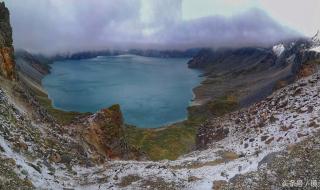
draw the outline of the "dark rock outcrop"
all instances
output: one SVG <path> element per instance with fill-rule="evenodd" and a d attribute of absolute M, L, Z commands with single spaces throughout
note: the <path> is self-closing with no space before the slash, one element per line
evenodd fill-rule
<path fill-rule="evenodd" d="M 10 18 L 9 11 L 6 7 L 4 3 L 5 2 L 0 2 L 0 72 L 4 77 L 8 79 L 13 80 L 16 78 L 15 69 L 15 64 L 14 57 L 13 53 L 14 51 L 12 43 L 13 42 L 12 37 L 12 29 L 10 23 Z"/>
<path fill-rule="evenodd" d="M 227 137 L 229 133 L 229 129 L 226 127 L 222 126 L 218 124 L 213 126 L 214 127 L 206 127 L 211 124 L 207 123 L 204 123 L 199 127 L 197 136 L 196 141 L 196 145 L 198 150 L 206 149 L 208 144 L 210 143 L 219 141 Z"/>
<path fill-rule="evenodd" d="M 107 159 L 143 159 L 143 154 L 138 150 L 129 145 L 127 141 L 124 129 L 124 123 L 122 114 L 119 105 L 114 105 L 108 108 L 103 109 L 94 114 L 82 117 L 75 121 L 69 126 L 66 126 L 66 128 L 71 129 L 71 134 L 77 138 L 77 136 L 84 140 L 92 149 L 96 151 L 97 155 L 101 156 L 96 157 L 96 161 L 103 163 Z"/>
<path fill-rule="evenodd" d="M 85 131 L 85 138 L 87 142 L 95 147 L 98 151 L 100 153 L 110 158 L 118 158 L 122 157 L 121 155 L 125 153 L 127 148 L 124 137 L 123 121 L 122 116 L 119 105 L 115 105 L 107 109 L 102 110 L 93 115 L 89 122 L 88 127 Z"/>

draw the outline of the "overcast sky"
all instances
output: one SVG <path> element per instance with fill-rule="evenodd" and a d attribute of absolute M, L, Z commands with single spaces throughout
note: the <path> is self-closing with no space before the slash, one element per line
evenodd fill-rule
<path fill-rule="evenodd" d="M 142 48 L 165 49 L 185 49 L 195 47 L 212 47 L 231 46 L 264 45 L 300 35 L 311 36 L 320 28 L 320 0 L 314 0 L 181 0 L 29 0 L 25 1 L 17 0 L 4 0 L 11 11 L 11 21 L 13 26 L 15 47 L 35 52 L 50 53 L 99 49 L 121 49 Z"/>

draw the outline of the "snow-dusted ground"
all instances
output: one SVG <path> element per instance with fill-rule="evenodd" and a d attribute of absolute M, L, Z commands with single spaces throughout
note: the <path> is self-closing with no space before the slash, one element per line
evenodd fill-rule
<path fill-rule="evenodd" d="M 282 43 L 274 46 L 273 47 L 272 49 L 273 51 L 278 57 L 282 55 L 281 54 L 285 51 L 285 48 L 283 44 Z"/>
<path fill-rule="evenodd" d="M 314 51 L 320 53 L 320 46 L 312 48 L 311 47 L 310 51 Z"/>
<path fill-rule="evenodd" d="M 51 164 L 55 171 L 53 175 L 48 168 L 41 160 L 30 160 L 14 151 L 10 143 L 0 136 L 0 144 L 4 151 L 0 153 L 0 157 L 13 158 L 19 166 L 14 170 L 23 178 L 28 177 L 38 189 L 60 189 L 64 188 L 85 189 L 119 189 L 119 184 L 123 178 L 130 175 L 139 177 L 127 186 L 122 186 L 123 189 L 148 189 L 147 182 L 161 179 L 163 183 L 173 184 L 180 189 L 195 189 L 199 190 L 212 189 L 212 183 L 216 180 L 225 180 L 227 181 L 236 175 L 256 170 L 259 162 L 268 154 L 286 149 L 288 145 L 294 144 L 301 141 L 307 137 L 313 135 L 320 127 L 320 72 L 308 77 L 300 80 L 284 88 L 277 91 L 263 101 L 253 105 L 250 107 L 227 115 L 221 118 L 217 118 L 210 121 L 207 127 L 213 129 L 219 126 L 229 130 L 228 135 L 223 139 L 216 142 L 213 139 L 207 150 L 191 152 L 174 161 L 170 161 L 166 160 L 157 162 L 147 161 L 111 161 L 105 164 L 96 167 L 86 168 L 78 166 L 72 168 L 73 172 L 68 171 L 64 165 L 60 164 Z M 228 160 L 223 156 L 226 151 L 239 156 Z M 29 164 L 40 165 L 41 173 Z M 21 174 L 24 169 L 29 174 Z M 150 189 L 154 188 L 149 186 Z"/>
<path fill-rule="evenodd" d="M 16 165 L 15 172 L 23 179 L 28 178 L 37 189 L 61 189 L 65 188 L 80 189 L 155 189 L 153 182 L 177 189 L 192 189 L 201 190 L 212 189 L 213 181 L 222 180 L 228 181 L 236 175 L 257 170 L 259 163 L 263 158 L 271 153 L 284 150 L 290 145 L 295 144 L 316 133 L 320 128 L 320 72 L 300 80 L 277 91 L 262 101 L 242 110 L 228 114 L 220 118 L 213 119 L 203 126 L 206 130 L 201 135 L 207 136 L 209 142 L 207 150 L 195 151 L 181 157 L 174 161 L 165 160 L 156 162 L 150 161 L 110 161 L 101 166 L 89 167 L 73 166 L 72 170 L 63 164 L 47 163 L 47 160 L 32 158 L 15 150 L 11 136 L 28 145 L 29 151 L 36 152 L 39 148 L 22 138 L 22 133 L 17 133 L 20 129 L 14 127 L 14 122 L 8 121 L 8 116 L 0 115 L 0 129 L 5 129 L 0 131 L 0 157 L 13 159 Z M 7 108 L 16 120 L 24 127 L 29 127 L 31 131 L 37 129 L 44 135 L 50 127 L 37 125 L 28 119 L 27 112 L 21 105 L 16 103 L 0 89 L 0 110 L 4 114 Z M 314 45 L 308 51 L 320 52 L 319 32 L 312 40 Z M 281 56 L 286 49 L 283 44 L 277 44 L 272 49 L 275 55 Z M 215 139 L 217 128 L 229 129 L 226 137 Z M 136 176 L 130 182 L 120 185 L 127 176 Z M 4 136 L 5 130 L 11 130 L 10 135 Z M 71 138 L 66 135 L 63 139 Z"/>

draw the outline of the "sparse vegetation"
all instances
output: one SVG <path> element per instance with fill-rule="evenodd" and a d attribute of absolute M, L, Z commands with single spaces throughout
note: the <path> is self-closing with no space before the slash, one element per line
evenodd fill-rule
<path fill-rule="evenodd" d="M 64 125 L 70 124 L 76 117 L 82 116 L 88 114 L 88 113 L 73 112 L 69 112 L 53 108 L 52 102 L 48 97 L 48 95 L 40 91 L 33 88 L 34 89 L 32 89 L 36 96 L 35 96 L 39 102 L 49 113 L 50 114 L 61 124 Z"/>
<path fill-rule="evenodd" d="M 238 108 L 238 102 L 235 96 L 229 95 L 228 96 L 224 96 L 215 100 L 212 101 L 208 103 L 208 107 L 210 111 L 213 115 L 220 116 L 221 116 Z"/>
<path fill-rule="evenodd" d="M 136 175 L 129 175 L 124 177 L 120 180 L 122 181 L 117 185 L 123 188 L 124 187 L 126 187 L 130 185 L 135 182 L 139 181 L 141 178 L 142 180 L 142 178 Z"/>
<path fill-rule="evenodd" d="M 143 189 L 147 189 L 158 190 L 171 190 L 182 189 L 183 187 L 176 184 L 172 182 L 171 183 L 167 182 L 163 179 L 158 177 L 159 178 L 157 178 L 153 180 L 144 180 L 142 181 L 142 185 Z"/>
<path fill-rule="evenodd" d="M 14 169 L 15 165 L 15 161 L 10 159 L 4 159 L 0 157 L 0 171 L 1 175 L 0 180 L 0 190 L 12 189 L 12 190 L 16 189 L 20 189 L 29 190 L 34 189 L 34 188 L 31 182 L 27 179 L 22 179 L 15 173 Z"/>
<path fill-rule="evenodd" d="M 228 151 L 225 151 L 221 153 L 221 155 L 224 160 L 225 161 L 229 161 L 234 160 L 239 158 L 239 154 L 238 156 L 236 153 Z"/>
<path fill-rule="evenodd" d="M 235 93 L 229 93 L 229 95 L 226 95 L 210 101 L 203 105 L 199 106 L 193 106 L 188 108 L 189 115 L 187 119 L 191 122 L 195 122 L 195 124 L 198 124 L 203 122 L 209 118 L 213 117 L 222 116 L 227 113 L 234 111 L 239 108 L 239 103 L 235 95 L 232 95 Z"/>
<path fill-rule="evenodd" d="M 179 156 L 192 150 L 195 143 L 196 127 L 191 126 L 187 121 L 175 124 L 174 124 L 165 128 L 153 129 L 145 129 L 133 127 L 127 127 L 126 132 L 129 143 L 146 153 L 150 159 L 155 160 L 167 159 L 174 160 Z"/>
<path fill-rule="evenodd" d="M 156 129 L 145 129 L 133 127 L 127 127 L 126 130 L 127 136 L 130 144 L 134 145 L 138 149 L 142 150 L 144 152 L 148 155 L 150 159 L 155 160 L 159 160 L 166 159 L 173 160 L 178 158 L 179 156 L 189 152 L 194 148 L 197 129 L 197 126 L 207 119 L 209 114 L 205 114 L 201 112 L 201 108 L 195 107 L 189 107 L 189 117 L 186 121 L 174 124 L 167 127 Z M 211 114 L 218 116 L 221 116 L 238 108 L 238 103 L 235 97 L 230 95 L 231 96 L 225 96 L 218 99 L 207 104 L 206 107 L 210 107 Z"/>
<path fill-rule="evenodd" d="M 221 164 L 225 162 L 225 160 L 221 158 L 213 160 L 212 161 L 202 162 L 193 162 L 187 165 L 182 165 L 172 166 L 171 168 L 176 170 L 181 169 L 186 169 L 184 168 L 191 169 L 196 169 L 207 166 L 215 166 Z"/>

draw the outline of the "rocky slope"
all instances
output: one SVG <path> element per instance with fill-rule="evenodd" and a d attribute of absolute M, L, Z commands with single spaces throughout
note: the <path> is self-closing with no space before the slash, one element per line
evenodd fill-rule
<path fill-rule="evenodd" d="M 0 142 L 1 148 L 0 157 L 3 161 L 0 167 L 3 174 L 0 182 L 13 189 L 21 188 L 54 189 L 72 188 L 77 189 L 210 189 L 214 188 L 237 189 L 256 189 L 274 187 L 282 188 L 282 181 L 298 180 L 300 176 L 305 175 L 304 171 L 298 169 L 294 164 L 301 166 L 318 165 L 318 158 L 316 152 L 319 139 L 320 81 L 320 73 L 317 72 L 309 77 L 300 79 L 292 84 L 278 90 L 266 99 L 247 108 L 219 117 L 210 119 L 200 127 L 197 140 L 199 150 L 185 155 L 174 161 L 165 160 L 156 162 L 122 160 L 138 157 L 134 150 L 129 153 L 121 127 L 122 123 L 121 114 L 117 106 L 97 113 L 81 116 L 75 121 L 65 127 L 59 126 L 48 113 L 37 104 L 37 100 L 17 83 L 16 90 L 11 86 L 12 82 L 5 79 L 1 80 L 0 104 L 1 110 L 0 118 L 1 128 Z M 313 179 L 311 175 L 320 171 L 316 167 L 310 167 L 309 180 Z M 304 150 L 308 150 L 310 154 L 310 160 L 304 160 Z M 286 162 L 287 158 L 299 158 L 295 161 Z M 289 167 L 293 174 L 289 177 L 286 172 Z M 110 133 L 109 127 L 115 128 L 114 132 Z M 123 156 L 118 155 L 123 151 L 128 152 Z M 121 160 L 109 160 L 105 158 L 112 158 Z"/>
<path fill-rule="evenodd" d="M 13 177 L 21 180 L 18 184 L 24 184 L 29 187 L 57 189 L 68 186 L 64 181 L 65 176 L 74 176 L 73 167 L 92 167 L 98 164 L 103 163 L 110 159 L 135 159 L 141 154 L 137 151 L 130 154 L 130 146 L 126 145 L 125 138 L 121 132 L 122 128 L 121 114 L 116 107 L 105 109 L 98 113 L 81 118 L 79 118 L 79 124 L 73 123 L 69 128 L 59 125 L 52 116 L 49 115 L 46 110 L 42 108 L 27 88 L 22 88 L 20 84 L 11 82 L 1 78 L 0 87 L 0 159 L 4 160 L 4 166 L 9 167 Z M 13 189 L 19 189 L 15 182 L 1 175 L 0 184 L 6 184 Z M 2 174 L 5 171 L 1 170 Z"/>
<path fill-rule="evenodd" d="M 315 59 L 317 55 L 313 51 L 304 51 L 310 48 L 312 44 L 308 39 L 301 39 L 276 45 L 270 48 L 256 48 L 252 47 L 236 49 L 223 49 L 215 50 L 207 49 L 203 50 L 188 63 L 190 68 L 198 68 L 203 70 L 205 78 L 201 86 L 194 89 L 195 97 L 195 105 L 200 104 L 205 104 L 225 96 L 232 96 L 237 98 L 237 102 L 241 107 L 249 105 L 262 99 L 271 94 L 273 90 L 289 83 L 294 80 L 303 63 Z"/>
<path fill-rule="evenodd" d="M 227 110 L 207 119 L 198 129 L 197 140 L 197 150 L 182 156 L 176 160 L 148 161 L 146 156 L 128 143 L 128 139 L 119 106 L 116 105 L 93 114 L 89 113 L 82 114 L 62 112 L 58 110 L 51 110 L 42 103 L 47 101 L 46 97 L 25 79 L 43 71 L 38 65 L 32 67 L 35 58 L 23 57 L 32 71 L 18 67 L 20 77 L 15 80 L 14 62 L 12 56 L 1 63 L 2 73 L 0 77 L 0 189 L 199 189 L 280 189 L 284 187 L 313 188 L 316 183 L 306 184 L 312 180 L 317 180 L 320 172 L 319 166 L 320 92 L 320 74 L 316 38 L 311 42 L 294 42 L 294 44 L 279 44 L 270 49 L 245 48 L 222 53 L 212 67 L 210 62 L 203 68 L 207 70 L 210 80 L 218 79 L 213 74 L 219 74 L 233 85 L 238 84 L 233 78 L 244 82 L 242 86 L 251 85 L 255 92 L 265 85 L 269 85 L 267 78 L 274 82 L 282 77 L 291 79 L 292 84 L 283 84 L 269 96 L 250 106 L 231 113 Z M 10 28 L 7 9 L 0 3 L 0 21 L 8 26 L 1 29 L 1 39 L 8 35 L 6 28 Z M 71 114 L 73 119 L 63 123 L 59 122 L 57 118 L 67 116 Z M 218 83 L 210 83 L 212 88 L 223 88 L 219 85 L 223 80 Z M 11 43 L 4 42 L 1 47 L 12 47 Z M 236 102 L 232 97 L 227 97 L 227 102 Z M 250 88 L 241 88 L 236 85 L 237 89 L 252 89 Z M 291 78 L 293 72 L 297 77 Z M 237 59 L 237 65 L 232 59 Z M 225 72 L 231 68 L 231 72 Z"/>
<path fill-rule="evenodd" d="M 121 111 L 119 105 L 115 105 L 108 108 L 100 111 L 94 114 L 90 114 L 83 116 L 78 117 L 76 122 L 75 120 L 69 125 L 63 127 L 68 128 L 68 132 L 72 138 L 85 142 L 100 154 L 102 157 L 99 158 L 98 162 L 103 163 L 108 159 L 145 159 L 143 154 L 128 144 L 125 134 L 124 128 L 124 124 Z"/>
<path fill-rule="evenodd" d="M 50 73 L 50 65 L 48 65 L 52 62 L 50 60 L 43 57 L 38 56 L 30 54 L 30 53 L 24 50 L 19 50 L 15 52 L 15 58 L 17 70 L 21 73 L 20 76 L 23 77 L 27 77 L 38 84 L 41 85 L 41 81 L 46 75 Z"/>
<path fill-rule="evenodd" d="M 0 73 L 5 77 L 9 79 L 13 79 L 16 77 L 15 74 L 15 63 L 13 55 L 14 52 L 12 44 L 13 40 L 12 39 L 12 29 L 10 24 L 9 15 L 9 11 L 5 6 L 4 2 L 0 2 L 0 29 L 1 27 L 0 34 Z"/>
<path fill-rule="evenodd" d="M 252 181 L 248 181 L 246 175 L 256 175 L 257 184 L 262 183 L 263 171 L 261 171 L 263 162 L 271 165 L 266 168 L 274 166 L 275 162 L 267 158 L 274 158 L 274 155 L 288 155 L 297 154 L 297 158 L 303 156 L 299 149 L 292 149 L 293 145 L 301 146 L 305 143 L 313 143 L 309 146 L 314 148 L 319 140 L 318 131 L 320 127 L 319 115 L 320 105 L 320 73 L 318 72 L 311 76 L 300 80 L 277 91 L 263 101 L 241 110 L 213 119 L 202 125 L 198 135 L 198 146 L 203 149 L 183 156 L 174 161 L 161 161 L 157 162 L 145 161 L 107 161 L 100 158 L 104 154 L 94 153 L 100 146 L 104 147 L 103 140 L 99 143 L 85 143 L 88 136 L 82 136 L 74 129 L 67 129 L 56 126 L 49 126 L 43 119 L 35 124 L 29 115 L 8 96 L 9 92 L 2 89 L 0 93 L 1 112 L 0 116 L 1 130 L 0 140 L 1 150 L 1 159 L 6 160 L 5 166 L 10 164 L 16 177 L 22 181 L 18 182 L 31 187 L 58 189 L 66 188 L 85 189 L 209 189 L 219 182 L 225 185 L 238 187 L 240 183 L 245 190 Z M 101 132 L 105 122 L 121 123 L 118 109 L 115 107 L 90 116 L 84 134 L 93 132 L 93 136 L 99 137 L 97 131 Z M 278 169 L 285 172 L 285 168 L 288 163 L 284 162 Z M 317 158 L 311 158 L 313 163 L 317 163 Z M 110 137 L 117 137 L 120 131 Z M 274 185 L 282 185 L 269 180 Z M 296 163 L 306 164 L 303 160 Z M 312 168 L 314 172 L 319 172 L 316 168 Z M 105 120 L 104 115 L 111 118 Z M 309 137 L 314 141 L 306 141 Z M 295 166 L 292 170 L 299 171 Z M 98 159 L 95 155 L 100 155 Z M 254 172 L 258 169 L 258 174 Z M 284 179 L 284 175 L 279 179 Z M 94 144 L 99 146 L 95 148 Z"/>

